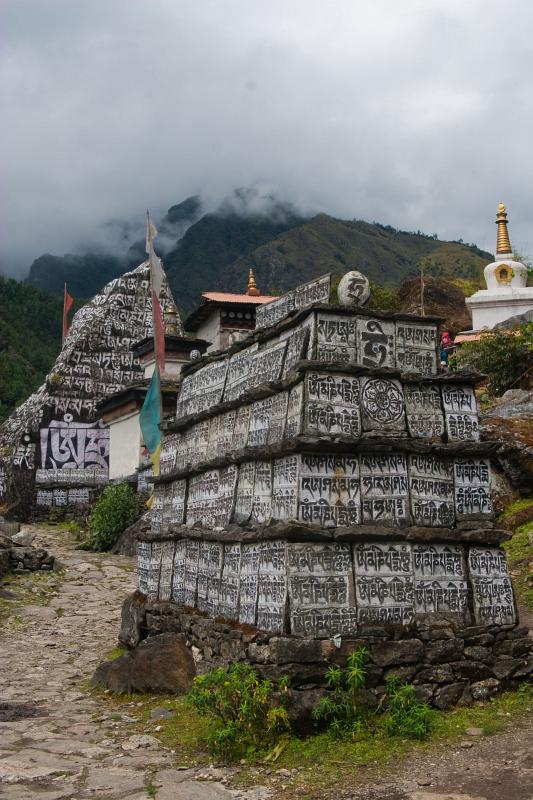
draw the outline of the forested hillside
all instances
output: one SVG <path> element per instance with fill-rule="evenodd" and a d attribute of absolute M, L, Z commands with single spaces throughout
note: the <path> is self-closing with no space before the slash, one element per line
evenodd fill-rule
<path fill-rule="evenodd" d="M 0 277 L 0 421 L 4 419 L 41 384 L 46 374 L 59 352 L 61 340 L 62 297 L 44 292 L 27 284 Z"/>

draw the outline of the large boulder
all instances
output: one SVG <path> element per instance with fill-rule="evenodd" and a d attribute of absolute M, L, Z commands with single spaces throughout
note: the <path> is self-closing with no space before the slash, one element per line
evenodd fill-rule
<path fill-rule="evenodd" d="M 190 690 L 196 673 L 194 661 L 191 651 L 186 645 L 185 639 L 182 635 L 169 633 L 151 637 L 145 640 L 136 648 L 114 660 L 105 662 L 98 666 L 91 680 L 92 685 L 120 693 L 134 692 L 151 693 L 164 693 L 182 695 Z"/>

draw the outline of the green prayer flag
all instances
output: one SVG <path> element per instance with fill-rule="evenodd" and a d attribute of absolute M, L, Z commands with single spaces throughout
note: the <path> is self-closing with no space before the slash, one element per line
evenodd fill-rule
<path fill-rule="evenodd" d="M 156 366 L 149 385 L 140 414 L 140 426 L 144 442 L 150 454 L 154 469 L 154 475 L 159 475 L 159 457 L 161 446 L 161 436 L 160 425 L 162 417 L 161 389 L 160 385 L 159 368 Z"/>

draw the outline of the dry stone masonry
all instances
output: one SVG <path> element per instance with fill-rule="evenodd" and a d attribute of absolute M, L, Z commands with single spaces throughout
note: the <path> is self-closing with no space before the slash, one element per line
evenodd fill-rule
<path fill-rule="evenodd" d="M 443 706 L 459 700 L 470 686 L 486 680 L 489 695 L 500 687 L 505 659 L 512 659 L 504 678 L 523 675 L 530 647 L 518 632 L 515 602 L 504 553 L 499 546 L 508 534 L 494 528 L 490 481 L 491 443 L 479 441 L 474 375 L 458 372 L 450 376 L 437 374 L 438 319 L 365 311 L 358 303 L 359 278 L 354 279 L 351 305 L 328 306 L 330 284 L 328 275 L 258 309 L 256 332 L 247 340 L 186 367 L 178 398 L 176 419 L 164 434 L 161 476 L 157 482 L 152 528 L 139 542 L 139 582 L 147 632 L 178 630 L 187 635 L 201 671 L 245 657 L 271 677 L 288 671 L 299 684 L 317 681 L 318 665 L 343 657 L 360 642 L 368 643 L 375 668 L 409 664 L 409 678 L 428 669 L 420 694 Z M 453 663 L 448 669 L 427 666 Z"/>

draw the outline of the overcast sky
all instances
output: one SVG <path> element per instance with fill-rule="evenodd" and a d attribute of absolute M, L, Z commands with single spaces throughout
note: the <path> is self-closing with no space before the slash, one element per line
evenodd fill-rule
<path fill-rule="evenodd" d="M 307 211 L 322 211 L 345 218 L 359 218 L 472 242 L 494 251 L 496 204 L 502 199 L 509 209 L 511 241 L 517 249 L 533 254 L 533 3 L 528 0 L 324 0 L 1 0 L 2 51 L 0 64 L 2 221 L 0 263 L 3 272 L 24 274 L 35 257 L 46 251 L 61 255 L 104 236 L 104 223 L 110 219 L 140 219 L 146 206 L 159 211 L 197 192 L 213 207 L 237 186 L 259 186 Z"/>

